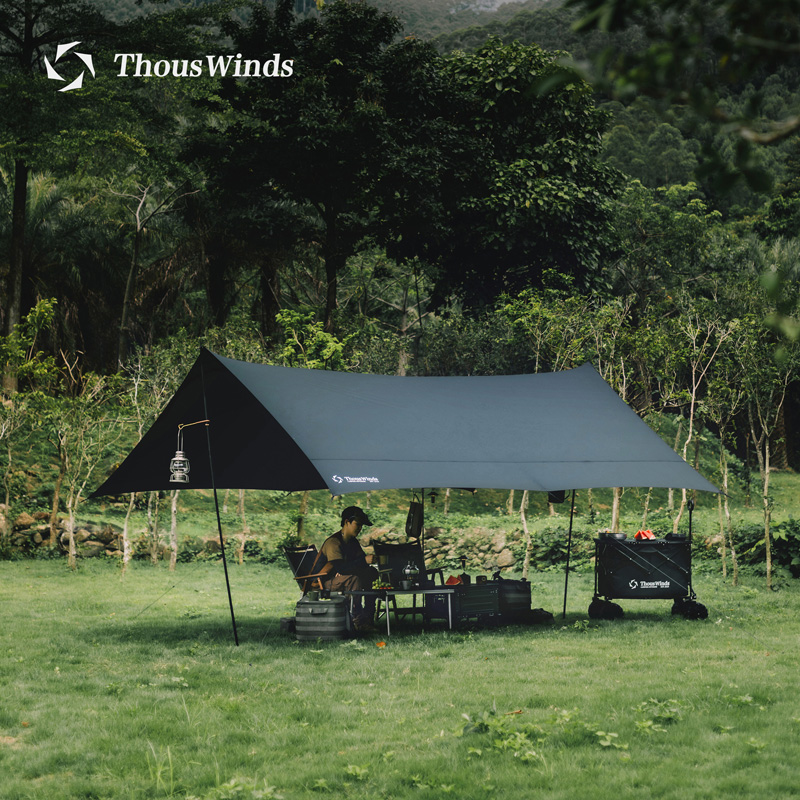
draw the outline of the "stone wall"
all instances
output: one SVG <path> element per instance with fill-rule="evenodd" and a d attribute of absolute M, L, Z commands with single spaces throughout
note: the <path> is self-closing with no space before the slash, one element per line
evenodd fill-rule
<path fill-rule="evenodd" d="M 481 527 L 448 531 L 442 528 L 426 528 L 425 542 L 426 564 L 447 564 L 460 571 L 460 558 L 465 557 L 467 571 L 491 574 L 498 570 L 509 571 L 518 566 L 518 557 L 522 550 L 521 533 L 514 532 L 510 534 L 501 530 L 492 531 Z M 360 540 L 366 551 L 370 552 L 372 542 L 401 543 L 408 541 L 406 535 L 391 529 L 375 527 L 361 533 Z"/>
<path fill-rule="evenodd" d="M 51 536 L 48 512 L 37 512 L 30 514 L 24 512 L 13 520 L 8 536 L 11 547 L 24 553 L 30 553 L 41 547 L 49 547 Z M 74 535 L 81 555 L 85 557 L 104 555 L 121 556 L 121 528 L 108 524 L 101 526 L 88 523 L 78 523 Z M 68 552 L 69 536 L 64 517 L 58 517 L 56 523 L 56 544 L 61 552 Z"/>
<path fill-rule="evenodd" d="M 425 547 L 427 564 L 443 565 L 455 573 L 461 572 L 460 557 L 466 557 L 466 570 L 472 573 L 490 575 L 498 570 L 507 571 L 521 567 L 521 558 L 524 547 L 520 531 L 507 532 L 479 527 L 466 529 L 450 530 L 432 527 L 426 530 Z M 49 512 L 39 512 L 30 514 L 23 512 L 11 522 L 6 521 L 6 536 L 13 550 L 26 554 L 33 554 L 39 548 L 47 549 L 50 543 Z M 98 525 L 79 521 L 76 525 L 75 538 L 79 555 L 83 557 L 108 556 L 122 557 L 121 528 L 110 524 Z M 360 540 L 366 551 L 371 552 L 371 542 L 401 543 L 408 541 L 405 533 L 393 528 L 374 527 L 361 532 Z M 210 535 L 190 542 L 183 540 L 180 547 L 195 556 L 198 552 L 212 553 L 220 552 L 218 536 Z M 68 534 L 65 518 L 59 517 L 56 526 L 56 543 L 61 554 L 68 551 Z M 150 550 L 140 531 L 132 535 L 134 549 Z M 167 548 L 162 544 L 160 554 L 163 558 Z"/>

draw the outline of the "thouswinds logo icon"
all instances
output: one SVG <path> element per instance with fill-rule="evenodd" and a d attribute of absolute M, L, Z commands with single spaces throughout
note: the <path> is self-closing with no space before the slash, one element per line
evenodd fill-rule
<path fill-rule="evenodd" d="M 182 59 L 147 57 L 141 53 L 117 53 L 112 56 L 117 78 L 170 78 L 230 77 L 238 79 L 257 78 L 289 78 L 294 74 L 293 59 L 282 58 L 280 52 L 252 59 L 241 54 L 207 55 L 192 59 Z M 87 69 L 95 78 L 95 70 L 92 55 L 72 50 L 82 42 L 75 41 L 58 45 L 53 62 L 45 56 L 44 61 L 48 79 L 70 83 L 58 90 L 64 92 L 82 88 Z M 76 59 L 82 62 L 82 68 L 76 78 L 77 66 Z M 111 64 L 100 65 L 106 67 Z"/>
<path fill-rule="evenodd" d="M 91 54 L 70 51 L 81 43 L 80 41 L 57 45 L 54 63 L 58 63 L 64 56 L 69 55 L 75 57 L 70 62 L 77 58 L 84 66 L 80 73 L 65 86 L 58 90 L 61 92 L 66 92 L 83 87 L 84 76 L 87 69 L 94 78 L 95 71 Z M 44 61 L 48 79 L 64 82 L 70 79 L 61 75 L 45 55 Z M 66 58 L 63 64 L 58 67 L 62 72 L 67 63 Z M 67 74 L 71 76 L 74 72 L 74 66 Z"/>

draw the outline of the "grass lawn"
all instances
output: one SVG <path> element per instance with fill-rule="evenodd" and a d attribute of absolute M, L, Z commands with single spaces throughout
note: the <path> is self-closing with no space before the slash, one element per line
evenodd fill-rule
<path fill-rule="evenodd" d="M 181 564 L 176 573 L 137 562 L 123 581 L 115 564 L 83 562 L 76 574 L 58 561 L 0 562 L 0 680 L 0 798 L 318 798 L 507 798 L 511 797 L 582 798 L 784 798 L 800 796 L 800 669 L 800 584 L 767 594 L 759 577 L 733 589 L 715 575 L 695 575 L 695 588 L 710 614 L 704 622 L 670 616 L 670 600 L 622 601 L 626 619 L 614 622 L 590 622 L 586 613 L 592 592 L 592 575 L 572 575 L 566 620 L 561 618 L 563 575 L 533 575 L 533 603 L 556 613 L 555 625 L 451 632 L 404 623 L 389 638 L 377 636 L 340 643 L 300 644 L 280 630 L 279 618 L 290 615 L 299 596 L 286 568 L 276 565 L 231 565 L 230 572 L 241 645 L 233 643 L 221 564 Z"/>

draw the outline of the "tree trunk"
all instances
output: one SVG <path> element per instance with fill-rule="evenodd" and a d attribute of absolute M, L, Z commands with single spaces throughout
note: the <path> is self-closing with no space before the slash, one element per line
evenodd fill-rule
<path fill-rule="evenodd" d="M 122 576 L 124 576 L 132 557 L 132 548 L 130 538 L 130 521 L 135 503 L 136 493 L 131 493 L 127 510 L 123 525 L 122 541 L 123 543 L 122 569 Z"/>
<path fill-rule="evenodd" d="M 170 548 L 170 555 L 169 570 L 174 572 L 176 568 L 178 549 L 177 522 L 177 511 L 179 491 L 177 488 L 172 491 L 171 502 Z"/>
<path fill-rule="evenodd" d="M 514 511 L 514 489 L 510 489 L 507 504 L 507 511 L 508 515 L 513 515 Z"/>
<path fill-rule="evenodd" d="M 718 509 L 719 531 L 721 541 L 720 556 L 721 554 L 722 574 L 723 578 L 727 578 L 727 561 L 726 538 L 726 532 L 724 524 L 724 519 L 722 499 L 722 495 L 721 492 L 718 496 Z"/>
<path fill-rule="evenodd" d="M 450 488 L 446 488 L 445 492 L 444 505 L 444 515 L 447 516 L 449 509 L 451 496 L 451 492 Z"/>
<path fill-rule="evenodd" d="M 6 468 L 4 474 L 4 504 L 6 509 L 10 508 L 10 498 L 11 496 L 10 483 L 12 467 L 12 454 L 11 437 L 9 436 L 6 448 L 6 459 L 7 457 Z"/>
<path fill-rule="evenodd" d="M 770 452 L 769 433 L 760 417 L 760 434 L 756 434 L 755 423 L 752 406 L 747 409 L 751 439 L 755 448 L 762 485 L 762 503 L 764 523 L 765 545 L 766 585 L 768 590 L 772 590 L 772 566 L 770 533 L 771 513 L 771 501 L 769 495 L 770 463 Z"/>
<path fill-rule="evenodd" d="M 680 439 L 682 435 L 683 419 L 679 418 L 673 450 L 677 453 L 680 442 Z M 674 512 L 674 488 L 668 488 L 668 498 L 667 507 L 670 514 Z"/>
<path fill-rule="evenodd" d="M 126 283 L 121 312 L 118 341 L 117 370 L 121 369 L 127 358 L 129 338 L 130 310 L 133 300 L 133 292 L 138 264 L 140 240 L 140 233 L 137 229 L 134 236 L 133 252 Z"/>
<path fill-rule="evenodd" d="M 326 298 L 324 322 L 324 330 L 328 333 L 334 333 L 334 317 L 338 301 L 338 276 L 344 267 L 346 259 L 338 250 L 335 239 L 336 235 L 336 227 L 329 224 L 328 236 L 329 240 L 325 255 L 326 287 Z"/>
<path fill-rule="evenodd" d="M 745 508 L 752 508 L 751 470 L 752 468 L 751 445 L 751 440 L 750 436 L 746 436 L 745 468 Z"/>
<path fill-rule="evenodd" d="M 60 456 L 59 471 L 56 478 L 53 493 L 53 497 L 49 522 L 50 530 L 50 544 L 51 548 L 57 547 L 57 535 L 58 513 L 60 501 L 60 494 L 66 470 L 66 461 L 65 457 L 62 453 Z"/>
<path fill-rule="evenodd" d="M 527 524 L 526 515 L 526 508 L 528 501 L 528 491 L 524 489 L 520 507 L 520 515 L 523 528 L 525 547 L 525 552 L 523 564 L 522 575 L 523 579 L 527 579 L 532 551 L 532 541 Z"/>
<path fill-rule="evenodd" d="M 77 569 L 77 551 L 74 533 L 75 529 L 75 504 L 74 499 L 71 495 L 67 501 L 67 505 L 68 519 L 67 523 L 68 543 L 68 565 L 73 571 Z"/>
<path fill-rule="evenodd" d="M 308 505 L 310 497 L 310 491 L 305 490 L 301 498 L 300 509 L 297 521 L 297 538 L 300 543 L 304 543 L 305 531 L 305 517 L 307 513 Z"/>
<path fill-rule="evenodd" d="M 641 526 L 643 530 L 647 528 L 647 520 L 649 511 L 649 507 L 651 500 L 653 488 L 649 487 L 646 494 L 644 503 L 642 521 Z"/>
<path fill-rule="evenodd" d="M 158 518 L 159 504 L 157 492 L 148 492 L 147 507 L 147 518 L 148 530 L 150 541 L 150 550 L 151 562 L 154 566 L 157 565 L 159 556 L 158 525 Z"/>
<path fill-rule="evenodd" d="M 243 564 L 245 547 L 246 542 L 251 532 L 246 519 L 245 510 L 245 489 L 239 489 L 237 509 L 240 517 L 242 526 L 239 538 L 239 545 L 236 552 L 237 559 L 239 564 Z"/>
<path fill-rule="evenodd" d="M 611 533 L 619 533 L 620 513 L 620 503 L 622 491 L 622 487 L 614 487 L 612 491 L 613 492 L 612 501 Z"/>
<path fill-rule="evenodd" d="M 403 288 L 402 312 L 400 326 L 401 337 L 400 338 L 400 351 L 398 357 L 398 364 L 397 375 L 402 376 L 406 375 L 409 358 L 408 351 L 406 347 L 406 333 L 408 314 L 408 309 L 407 305 L 408 297 L 408 286 Z"/>
<path fill-rule="evenodd" d="M 687 461 L 688 450 L 690 442 L 693 442 L 694 434 L 694 409 L 695 399 L 693 394 L 691 405 L 689 424 L 689 429 L 686 440 L 684 443 L 682 454 L 684 461 Z M 677 513 L 673 522 L 673 533 L 677 534 L 682 517 L 687 504 L 687 490 L 682 487 L 681 494 L 681 502 Z"/>
<path fill-rule="evenodd" d="M 678 511 L 673 521 L 673 533 L 677 534 L 684 510 L 685 510 L 687 502 L 687 491 L 684 487 L 681 491 L 681 502 L 678 508 Z"/>
<path fill-rule="evenodd" d="M 733 532 L 728 493 L 729 479 L 729 470 L 726 464 L 726 469 L 723 475 L 723 507 L 725 515 L 728 539 L 731 554 L 732 574 L 732 586 L 738 586 L 738 561 L 736 549 L 733 537 Z"/>
<path fill-rule="evenodd" d="M 771 544 L 771 508 L 772 504 L 769 496 L 770 468 L 770 449 L 769 438 L 765 436 L 764 449 L 764 465 L 762 503 L 763 502 L 764 525 L 765 547 L 766 577 L 766 583 L 768 591 L 772 589 L 772 567 Z"/>
<path fill-rule="evenodd" d="M 27 209 L 27 196 L 29 169 L 24 161 L 17 159 L 14 163 L 14 181 L 12 205 L 11 236 L 9 259 L 9 271 L 7 280 L 5 317 L 3 330 L 6 336 L 10 335 L 22 318 L 22 297 Z M 6 394 L 16 392 L 18 387 L 17 376 L 8 372 L 3 374 L 3 389 Z"/>

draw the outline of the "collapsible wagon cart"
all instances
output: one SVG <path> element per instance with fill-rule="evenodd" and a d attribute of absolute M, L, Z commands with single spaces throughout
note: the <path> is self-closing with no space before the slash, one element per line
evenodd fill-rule
<path fill-rule="evenodd" d="M 691 619 L 704 619 L 708 614 L 706 607 L 697 602 L 691 579 L 691 513 L 690 509 L 689 535 L 669 534 L 664 538 L 629 538 L 624 534 L 601 533 L 595 541 L 595 579 L 594 596 L 589 608 L 589 617 L 597 619 L 611 619 L 623 616 L 622 608 L 611 600 L 630 599 L 674 599 L 672 613 Z"/>

